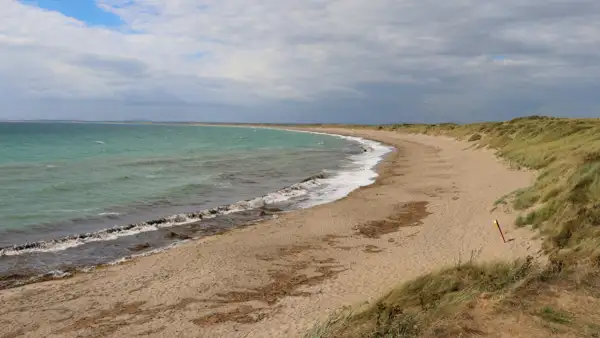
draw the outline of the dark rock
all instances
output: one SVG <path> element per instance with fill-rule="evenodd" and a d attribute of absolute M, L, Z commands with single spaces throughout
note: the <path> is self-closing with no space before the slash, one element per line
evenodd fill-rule
<path fill-rule="evenodd" d="M 195 213 L 190 213 L 186 215 L 190 218 L 199 219 L 201 220 L 203 217 L 203 216 L 202 212 L 193 212 Z"/>
<path fill-rule="evenodd" d="M 159 218 L 161 219 L 147 221 L 146 223 L 150 225 L 155 225 L 167 223 L 169 221 L 165 218 Z"/>
<path fill-rule="evenodd" d="M 318 179 L 322 179 L 326 178 L 326 174 L 324 173 L 321 173 L 314 175 L 307 178 L 301 181 L 301 183 L 303 183 L 314 180 Z M 296 188 L 298 187 L 292 187 L 292 189 Z"/>

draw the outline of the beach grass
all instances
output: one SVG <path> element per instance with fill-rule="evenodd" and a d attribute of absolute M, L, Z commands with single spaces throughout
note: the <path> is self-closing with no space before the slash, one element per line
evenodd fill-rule
<path fill-rule="evenodd" d="M 306 336 L 311 338 L 324 337 L 413 337 L 427 331 L 429 326 L 440 323 L 452 316 L 460 307 L 485 292 L 490 297 L 503 291 L 530 276 L 533 268 L 531 259 L 509 263 L 494 263 L 482 265 L 478 265 L 471 262 L 425 275 L 408 282 L 391 291 L 376 302 L 360 309 L 346 309 L 315 329 Z"/>
<path fill-rule="evenodd" d="M 400 285 L 372 304 L 344 310 L 308 333 L 306 338 L 327 337 L 389 337 L 474 336 L 492 333 L 503 323 L 512 323 L 513 330 L 527 330 L 532 334 L 559 333 L 565 335 L 600 337 L 600 332 L 594 322 L 600 320 L 600 301 L 587 301 L 579 307 L 574 307 L 574 300 L 599 299 L 600 291 L 600 119 L 566 119 L 541 116 L 530 116 L 503 122 L 492 122 L 468 124 L 405 124 L 351 127 L 447 136 L 471 142 L 474 147 L 489 147 L 512 167 L 537 170 L 537 178 L 532 186 L 516 191 L 510 196 L 498 196 L 497 204 L 510 203 L 519 214 L 515 226 L 529 226 L 540 232 L 544 240 L 544 250 L 548 257 L 548 266 L 538 266 L 530 260 L 479 265 L 472 262 L 431 273 Z M 570 309 L 556 310 L 559 304 L 572 304 Z M 584 313 L 574 318 L 568 311 Z"/>

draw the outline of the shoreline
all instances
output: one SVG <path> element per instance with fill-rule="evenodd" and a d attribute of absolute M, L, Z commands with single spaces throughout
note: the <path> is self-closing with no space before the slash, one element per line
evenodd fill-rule
<path fill-rule="evenodd" d="M 376 152 L 372 157 L 376 162 L 374 166 L 366 162 L 367 158 L 352 161 L 351 163 L 367 163 L 362 169 L 372 170 L 373 174 L 368 177 L 366 182 L 330 189 L 326 193 L 325 189 L 333 187 L 331 180 L 348 171 L 341 170 L 326 178 L 323 173 L 314 175 L 292 185 L 264 195 L 208 209 L 182 214 L 173 214 L 158 218 L 135 223 L 118 225 L 92 232 L 75 234 L 55 239 L 17 244 L 0 248 L 0 257 L 26 254 L 59 252 L 94 242 L 109 243 L 121 237 L 134 236 L 140 233 L 160 231 L 162 229 L 173 229 L 176 240 L 157 247 L 146 244 L 140 244 L 131 247 L 140 247 L 142 252 L 136 252 L 110 260 L 91 265 L 66 265 L 58 269 L 53 269 L 40 274 L 32 274 L 10 273 L 5 276 L 0 276 L 0 289 L 12 288 L 39 282 L 71 277 L 75 274 L 88 272 L 99 268 L 116 265 L 143 257 L 160 253 L 190 241 L 196 241 L 203 238 L 267 220 L 282 212 L 290 212 L 332 202 L 344 198 L 353 191 L 363 186 L 373 184 L 378 175 L 376 168 L 394 148 L 376 141 L 367 140 L 359 137 L 352 137 L 336 134 L 280 128 L 264 128 L 292 132 L 304 132 L 340 138 L 359 144 L 363 149 L 369 148 L 370 152 Z M 258 213 L 245 220 L 237 220 L 238 224 L 228 227 L 210 226 L 195 236 L 180 233 L 180 227 L 234 214 L 245 213 Z M 294 202 L 297 194 L 310 195 L 314 193 L 325 196 L 323 200 L 312 196 L 302 203 Z M 281 203 L 291 203 L 289 208 L 279 209 Z M 263 128 L 250 125 L 241 127 L 250 128 Z M 236 126 L 223 125 L 219 127 L 240 127 Z M 356 174 L 359 170 L 355 168 L 352 172 Z M 348 155 L 348 159 L 357 155 Z"/>
<path fill-rule="evenodd" d="M 479 226 L 480 220 L 489 218 L 489 207 L 499 195 L 523 186 L 532 180 L 531 173 L 509 171 L 483 150 L 463 150 L 468 144 L 447 139 L 373 131 L 357 131 L 322 128 L 309 128 L 314 131 L 335 131 L 351 136 L 362 136 L 397 147 L 376 166 L 379 175 L 373 184 L 356 189 L 344 198 L 311 208 L 292 211 L 276 219 L 185 244 L 162 253 L 68 279 L 28 285 L 17 289 L 0 291 L 0 299 L 9 306 L 21 303 L 21 309 L 2 311 L 3 317 L 16 320 L 7 332 L 13 332 L 21 324 L 31 336 L 46 336 L 54 333 L 69 336 L 84 332 L 104 336 L 119 336 L 143 333 L 148 335 L 193 336 L 199 330 L 207 336 L 256 337 L 287 335 L 296 336 L 335 309 L 377 296 L 397 282 L 468 257 L 479 249 L 476 259 L 512 258 L 537 253 L 538 246 L 525 229 L 508 229 L 507 235 L 519 237 L 507 245 L 498 244 L 497 235 L 489 225 Z M 494 215 L 506 225 L 516 215 L 497 211 Z M 482 162 L 484 171 L 463 173 L 475 162 Z M 469 184 L 474 173 L 484 175 L 478 180 L 491 188 Z M 69 317 L 58 311 L 43 311 L 63 302 Z M 37 324 L 18 321 L 19 316 L 35 316 Z M 494 185 L 498 177 L 506 178 L 501 186 Z M 55 326 L 40 325 L 44 321 L 54 320 Z M 77 326 L 81 320 L 89 321 L 89 327 Z M 451 227 L 442 231 L 434 231 L 445 224 Z M 68 300 L 60 294 L 70 289 Z M 154 318 L 158 310 L 166 316 Z M 169 325 L 173 320 L 179 325 Z"/>

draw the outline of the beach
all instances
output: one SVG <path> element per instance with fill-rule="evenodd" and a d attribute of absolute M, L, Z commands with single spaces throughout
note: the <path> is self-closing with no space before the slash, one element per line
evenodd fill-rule
<path fill-rule="evenodd" d="M 11 125 L 0 123 L 0 143 L 7 146 L 0 150 L 0 219 L 0 289 L 21 285 L 35 279 L 44 279 L 119 261 L 126 257 L 144 255 L 178 244 L 184 239 L 197 239 L 247 223 L 272 217 L 272 210 L 292 210 L 334 201 L 360 186 L 371 184 L 375 176 L 374 166 L 389 149 L 375 142 L 311 133 L 302 133 L 263 128 L 169 124 L 108 124 L 26 123 Z M 261 210 L 265 204 L 271 210 Z"/>
<path fill-rule="evenodd" d="M 310 208 L 279 214 L 274 218 L 181 245 L 157 254 L 75 275 L 71 278 L 37 283 L 0 291 L 0 337 L 129 337 L 133 336 L 174 337 L 297 337 L 341 307 L 374 300 L 399 283 L 427 272 L 469 261 L 509 260 L 530 255 L 540 257 L 540 243 L 531 231 L 513 226 L 516 214 L 495 203 L 500 197 L 531 184 L 536 176 L 534 172 L 511 169 L 494 156 L 490 149 L 473 149 L 472 144 L 443 137 L 402 134 L 388 131 L 312 128 L 313 131 L 361 137 L 382 142 L 396 148 L 377 167 L 379 176 L 374 184 L 355 190 L 345 198 Z M 502 224 L 507 243 L 503 242 L 493 220 Z"/>

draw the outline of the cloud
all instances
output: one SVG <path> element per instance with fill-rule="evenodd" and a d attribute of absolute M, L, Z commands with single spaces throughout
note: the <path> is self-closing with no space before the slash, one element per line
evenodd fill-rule
<path fill-rule="evenodd" d="M 210 110 L 218 106 L 223 110 L 240 112 L 236 119 L 302 120 L 306 119 L 372 121 L 431 120 L 474 120 L 534 113 L 544 111 L 554 114 L 597 114 L 597 95 L 578 96 L 577 103 L 564 93 L 573 93 L 572 88 L 597 88 L 600 69 L 597 59 L 600 47 L 600 2 L 588 0 L 546 0 L 487 2 L 472 0 L 433 1 L 418 0 L 100 0 L 96 2 L 100 8 L 121 18 L 123 25 L 116 27 L 94 25 L 28 4 L 10 0 L 0 0 L 0 102 L 31 101 L 39 100 L 64 101 L 62 113 L 51 105 L 43 115 L 58 117 L 66 115 L 65 106 L 83 106 L 86 101 L 120 111 L 124 117 L 142 113 L 130 105 L 170 105 L 174 108 L 165 118 L 210 118 Z M 86 109 L 78 108 L 81 118 L 102 118 L 102 113 L 86 114 Z M 34 107 L 10 115 L 32 116 Z"/>

